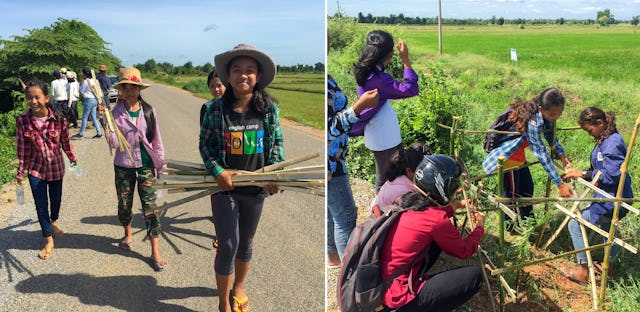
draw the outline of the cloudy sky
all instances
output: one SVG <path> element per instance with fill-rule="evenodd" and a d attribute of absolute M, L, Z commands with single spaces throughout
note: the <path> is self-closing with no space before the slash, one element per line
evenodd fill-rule
<path fill-rule="evenodd" d="M 466 18 L 470 17 L 483 18 L 491 18 L 492 16 L 510 18 L 558 18 L 563 17 L 569 19 L 596 19 L 597 12 L 608 8 L 617 20 L 629 20 L 634 16 L 640 15 L 640 0 L 572 0 L 560 1 L 538 0 L 441 0 L 443 18 Z M 350 16 L 356 16 L 360 13 L 385 16 L 402 13 L 406 16 L 432 17 L 437 15 L 437 0 L 402 0 L 398 1 L 358 0 L 327 0 L 327 13 L 332 16 L 337 10 L 338 4 L 343 12 Z"/>
<path fill-rule="evenodd" d="M 181 65 L 191 60 L 195 66 L 213 62 L 214 55 L 227 50 L 239 43 L 249 43 L 269 53 L 279 65 L 312 64 L 324 62 L 325 48 L 325 1 L 271 0 L 222 1 L 218 0 L 159 0 L 61 1 L 33 0 L 28 1 L 0 1 L 0 39 L 10 39 L 14 35 L 26 35 L 25 29 L 40 28 L 51 25 L 60 17 L 79 20 L 89 25 L 106 41 L 111 43 L 107 46 L 126 65 L 141 63 L 151 58 L 159 62 L 169 62 L 175 65 Z"/>

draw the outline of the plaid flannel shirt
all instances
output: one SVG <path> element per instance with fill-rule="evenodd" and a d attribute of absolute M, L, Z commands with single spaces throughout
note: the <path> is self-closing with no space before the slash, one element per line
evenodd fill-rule
<path fill-rule="evenodd" d="M 63 150 L 71 162 L 76 162 L 77 158 L 69 141 L 69 135 L 66 119 L 59 120 L 49 108 L 49 113 L 44 123 L 45 132 L 39 132 L 32 120 L 33 116 L 29 109 L 16 118 L 16 135 L 17 155 L 19 162 L 16 179 L 23 180 L 25 175 L 29 174 L 39 179 L 47 181 L 54 181 L 63 179 L 65 168 L 62 152 Z"/>
<path fill-rule="evenodd" d="M 327 103 L 328 107 L 327 130 L 327 168 L 331 174 L 335 173 L 339 166 L 344 174 L 348 173 L 345 159 L 347 154 L 348 138 L 348 132 L 355 123 L 359 120 L 352 108 L 346 108 L 348 100 L 335 81 L 331 76 L 328 76 L 327 83 Z"/>
<path fill-rule="evenodd" d="M 542 131 L 548 129 L 552 129 L 555 125 L 543 119 L 542 114 L 538 111 L 534 117 L 528 121 L 528 130 L 521 136 L 515 139 L 508 141 L 491 151 L 482 164 L 485 172 L 490 173 L 496 170 L 498 164 L 497 157 L 502 156 L 508 158 L 523 144 L 528 140 L 530 149 L 540 162 L 550 178 L 557 185 L 562 184 L 562 179 L 557 171 L 549 154 L 544 144 L 542 137 Z M 557 139 L 553 140 L 553 134 L 550 132 L 546 132 L 545 137 L 550 146 L 555 143 L 555 150 L 558 155 L 565 155 L 564 149 Z"/>
<path fill-rule="evenodd" d="M 217 99 L 211 104 L 204 115 L 199 137 L 199 150 L 207 171 L 216 177 L 222 173 L 228 166 L 225 159 L 226 153 L 226 146 L 231 143 L 225 140 L 224 135 L 223 103 L 221 99 Z M 264 145 L 266 165 L 270 165 L 284 160 L 284 154 L 282 134 L 279 122 L 279 109 L 276 103 L 271 103 L 272 109 L 269 109 L 263 117 L 263 122 L 265 134 L 264 139 Z"/>

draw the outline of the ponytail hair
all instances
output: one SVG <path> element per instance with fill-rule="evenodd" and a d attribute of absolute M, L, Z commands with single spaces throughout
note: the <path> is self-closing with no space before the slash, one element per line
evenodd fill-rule
<path fill-rule="evenodd" d="M 612 112 L 605 112 L 598 108 L 594 107 L 587 107 L 579 114 L 578 122 L 581 126 L 586 125 L 597 125 L 599 120 L 603 122 L 604 128 L 599 138 L 596 138 L 597 143 L 600 143 L 609 136 L 617 131 L 615 119 L 615 114 Z"/>
<path fill-rule="evenodd" d="M 556 88 L 548 88 L 541 92 L 541 94 L 527 101 L 521 100 L 516 100 L 510 104 L 511 112 L 508 117 L 508 121 L 513 124 L 515 129 L 521 132 L 526 132 L 528 129 L 528 121 L 534 117 L 538 109 L 547 110 L 553 107 L 564 106 L 565 102 L 565 99 L 562 93 Z"/>
<path fill-rule="evenodd" d="M 375 30 L 368 33 L 366 45 L 362 50 L 358 63 L 354 64 L 354 73 L 356 81 L 359 86 L 364 86 L 370 75 L 378 70 L 376 66 L 379 65 L 383 66 L 382 62 L 389 54 L 389 53 L 393 51 L 394 45 L 393 37 L 387 32 L 380 30 Z"/>

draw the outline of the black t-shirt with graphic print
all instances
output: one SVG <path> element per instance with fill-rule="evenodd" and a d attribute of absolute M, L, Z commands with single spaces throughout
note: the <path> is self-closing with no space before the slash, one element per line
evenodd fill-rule
<path fill-rule="evenodd" d="M 243 113 L 239 113 L 229 108 L 223 108 L 224 128 L 224 135 L 226 143 L 226 163 L 230 169 L 253 171 L 263 167 L 265 162 L 264 153 L 264 126 L 262 118 L 255 111 L 251 109 Z M 257 190 L 262 188 L 251 188 Z"/>

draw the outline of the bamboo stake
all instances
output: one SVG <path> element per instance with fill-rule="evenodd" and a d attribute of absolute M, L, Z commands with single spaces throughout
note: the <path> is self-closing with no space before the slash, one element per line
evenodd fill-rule
<path fill-rule="evenodd" d="M 495 274 L 497 275 L 500 282 L 500 283 L 505 290 L 507 290 L 507 294 L 511 297 L 511 299 L 515 301 L 517 299 L 517 295 L 515 291 L 510 286 L 505 279 L 502 274 Z M 479 246 L 478 249 L 480 251 L 487 261 L 485 268 L 491 271 L 497 268 L 489 256 L 486 251 Z"/>
<path fill-rule="evenodd" d="M 259 169 L 260 172 L 268 172 L 283 168 L 288 166 L 308 160 L 318 157 L 319 157 L 319 153 L 311 153 L 313 154 L 309 154 L 280 162 L 278 163 L 263 167 L 263 168 Z"/>
<path fill-rule="evenodd" d="M 163 184 L 151 186 L 155 189 L 180 188 L 188 189 L 193 188 L 208 188 L 217 187 L 216 183 L 190 183 L 186 184 L 183 183 L 179 184 Z M 320 187 L 324 186 L 324 182 L 320 181 L 277 181 L 278 184 L 284 186 L 309 187 Z M 259 182 L 249 181 L 242 182 L 235 182 L 233 186 L 264 186 L 275 181 L 263 181 Z"/>
<path fill-rule="evenodd" d="M 504 273 L 510 271 L 533 265 L 554 260 L 564 257 L 582 252 L 585 252 L 589 250 L 593 250 L 605 247 L 611 245 L 611 243 L 601 243 L 603 244 L 594 245 L 590 247 L 571 251 L 556 255 L 546 258 L 541 259 L 537 259 L 529 262 L 516 264 L 511 266 L 499 268 L 491 271 L 491 275 L 496 275 Z"/>
<path fill-rule="evenodd" d="M 498 262 L 500 267 L 504 267 L 504 229 L 505 231 L 504 222 L 504 215 L 501 213 L 498 214 L 499 230 L 499 243 Z M 501 156 L 497 158 L 498 162 L 498 194 L 503 194 L 503 181 L 504 163 L 505 157 Z M 500 312 L 504 312 L 505 308 L 504 288 L 500 287 L 499 297 L 500 299 Z"/>
<path fill-rule="evenodd" d="M 489 133 L 502 134 L 522 134 L 521 132 L 513 131 L 501 131 L 493 129 L 481 130 L 475 130 L 455 129 L 457 130 L 452 130 L 454 131 L 463 134 L 485 134 Z M 582 129 L 578 126 L 571 126 L 573 127 L 569 127 L 557 128 L 557 130 L 580 130 Z M 440 123 L 436 123 L 439 127 L 451 130 L 452 128 L 451 126 L 445 125 Z M 544 130 L 543 133 L 545 132 L 549 132 L 552 130 Z"/>
<path fill-rule="evenodd" d="M 623 202 L 640 202 L 640 198 L 616 198 L 618 197 L 610 198 L 564 198 L 560 197 L 552 198 L 538 197 L 516 198 L 510 198 L 498 197 L 493 199 L 494 201 L 502 203 L 507 202 L 514 202 L 520 205 L 528 205 L 529 203 L 544 202 L 608 202 L 612 202 L 616 203 Z"/>
<path fill-rule="evenodd" d="M 543 250 L 548 248 L 552 242 L 556 239 L 559 234 L 564 228 L 568 223 L 571 218 L 571 217 L 567 215 L 558 227 L 554 233 L 549 239 L 541 248 Z M 579 207 L 579 202 L 574 202 L 573 206 L 571 207 L 570 211 L 575 212 L 576 212 Z M 602 172 L 598 171 L 595 176 L 593 180 L 594 185 L 596 183 L 599 178 Z M 587 189 L 582 193 L 581 197 L 584 197 L 588 195 L 590 191 L 591 190 Z"/>
<path fill-rule="evenodd" d="M 591 250 L 586 251 L 588 269 L 590 282 L 591 282 L 591 286 L 593 301 L 594 310 L 597 310 L 598 304 L 598 300 L 596 284 L 595 275 L 595 271 L 591 255 Z M 580 228 L 583 239 L 584 246 L 587 248 L 589 247 L 589 243 L 587 233 L 584 225 L 580 224 Z"/>
<path fill-rule="evenodd" d="M 528 162 L 522 165 L 515 167 L 510 168 L 508 169 L 504 169 L 504 173 L 522 169 L 530 166 L 539 163 L 539 161 L 536 161 L 532 162 Z M 467 182 L 473 182 L 492 176 L 497 174 L 497 171 L 494 171 L 494 172 L 473 177 L 465 180 Z"/>
<path fill-rule="evenodd" d="M 620 180 L 618 186 L 616 197 L 621 199 L 626 180 L 626 176 L 628 169 L 628 165 L 631 158 L 631 155 L 640 124 L 640 115 L 639 113 L 627 150 L 625 159 L 620 168 Z M 611 244 L 605 248 L 602 270 L 600 293 L 600 305 L 603 305 L 606 296 L 607 278 L 609 267 L 609 259 L 611 251 Z M 612 241 L 614 237 L 617 221 L 618 223 L 619 209 L 622 202 L 618 201 L 614 204 L 613 214 L 611 221 L 610 229 L 608 235 L 608 242 Z"/>
<path fill-rule="evenodd" d="M 577 181 L 587 187 L 606 198 L 615 198 L 615 197 L 604 191 L 593 184 L 581 178 L 578 178 Z M 640 214 L 640 211 L 632 206 L 625 202 L 621 202 L 621 206 L 625 208 L 631 212 L 635 213 L 636 215 Z"/>
<path fill-rule="evenodd" d="M 517 217 L 513 210 L 509 208 L 509 207 L 502 203 L 496 203 L 497 205 L 497 209 L 499 209 L 507 215 L 512 221 L 516 221 Z M 495 202 L 495 197 L 494 196 L 484 191 L 478 191 L 478 194 L 480 194 L 484 196 L 489 200 Z M 473 184 L 470 184 L 470 188 L 472 191 L 476 191 L 478 189 L 473 186 Z"/>
<path fill-rule="evenodd" d="M 607 232 L 601 229 L 597 226 L 585 220 L 579 215 L 573 213 L 562 206 L 556 203 L 556 208 L 557 208 L 577 221 L 604 237 L 608 236 Z M 619 238 L 614 238 L 613 241 L 617 244 L 631 252 L 637 254 L 638 250 L 637 248 L 625 242 Z"/>

